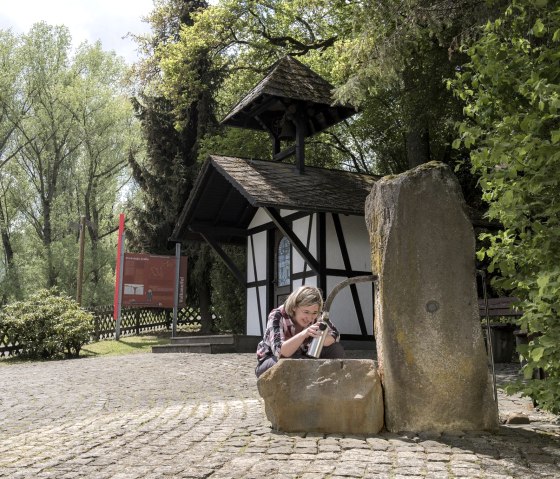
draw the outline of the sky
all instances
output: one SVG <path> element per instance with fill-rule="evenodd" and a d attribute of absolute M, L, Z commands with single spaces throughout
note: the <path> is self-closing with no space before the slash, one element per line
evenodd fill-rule
<path fill-rule="evenodd" d="M 153 0 L 0 0 L 0 29 L 11 29 L 15 34 L 27 33 L 34 23 L 44 21 L 51 25 L 64 25 L 68 27 L 72 36 L 73 45 L 77 46 L 84 41 L 91 43 L 100 40 L 105 51 L 113 50 L 130 64 L 137 60 L 136 43 L 130 38 L 124 38 L 129 32 L 139 34 L 147 32 L 150 28 L 142 20 L 153 8 Z"/>

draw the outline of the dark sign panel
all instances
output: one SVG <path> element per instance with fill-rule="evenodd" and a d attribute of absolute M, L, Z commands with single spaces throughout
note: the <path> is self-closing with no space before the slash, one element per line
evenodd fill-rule
<path fill-rule="evenodd" d="M 145 254 L 125 253 L 124 259 L 122 306 L 133 306 L 173 308 L 174 304 L 175 276 L 176 260 L 175 256 L 166 256 Z M 179 274 L 179 307 L 185 306 L 186 288 L 187 258 L 181 256 Z"/>

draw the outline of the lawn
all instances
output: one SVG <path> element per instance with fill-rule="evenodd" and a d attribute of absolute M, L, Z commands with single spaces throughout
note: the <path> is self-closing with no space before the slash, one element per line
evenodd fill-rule
<path fill-rule="evenodd" d="M 88 344 L 83 347 L 80 353 L 80 357 L 92 357 L 112 355 L 119 355 L 145 353 L 151 353 L 152 346 L 169 344 L 171 333 L 168 331 L 163 331 L 159 332 L 155 332 L 133 336 L 121 337 L 119 341 L 112 339 L 104 340 Z"/>
<path fill-rule="evenodd" d="M 90 343 L 84 346 L 80 353 L 80 358 L 87 357 L 95 357 L 147 353 L 151 353 L 152 346 L 170 344 L 171 331 L 155 331 L 153 332 L 132 336 L 122 336 L 120 340 L 109 339 Z M 28 362 L 29 360 L 21 358 L 17 357 L 0 358 L 0 366 L 24 362 Z"/>

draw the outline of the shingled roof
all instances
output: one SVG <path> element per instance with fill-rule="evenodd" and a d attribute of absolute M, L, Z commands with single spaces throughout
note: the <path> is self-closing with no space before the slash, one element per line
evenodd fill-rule
<path fill-rule="evenodd" d="M 363 215 L 365 200 L 378 177 L 346 171 L 311 167 L 307 167 L 304 174 L 299 173 L 294 165 L 261 160 L 253 160 L 213 155 L 206 161 L 188 200 L 180 216 L 172 236 L 172 241 L 195 237 L 202 232 L 212 232 L 213 238 L 223 242 L 244 242 L 245 232 L 258 207 L 268 207 L 306 212 L 328 212 L 353 215 Z"/>
<path fill-rule="evenodd" d="M 232 126 L 258 130 L 271 131 L 280 121 L 287 109 L 296 102 L 302 105 L 309 120 L 307 127 L 307 136 L 315 134 L 347 118 L 356 113 L 356 109 L 348 105 L 343 105 L 335 101 L 333 97 L 334 87 L 328 82 L 308 67 L 290 56 L 286 56 L 277 62 L 266 77 L 253 88 L 222 120 L 222 124 Z"/>

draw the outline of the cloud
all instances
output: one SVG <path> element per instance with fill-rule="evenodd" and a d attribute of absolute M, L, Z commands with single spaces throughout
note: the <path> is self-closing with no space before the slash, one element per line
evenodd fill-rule
<path fill-rule="evenodd" d="M 0 29 L 11 29 L 15 33 L 23 33 L 28 32 L 32 25 L 37 22 L 44 21 L 51 25 L 64 25 L 69 28 L 75 46 L 85 41 L 92 43 L 100 39 L 105 50 L 114 50 L 118 55 L 122 56 L 130 63 L 136 59 L 136 45 L 131 38 L 124 38 L 129 32 L 139 34 L 149 31 L 149 27 L 142 20 L 153 8 L 153 0 L 53 0 L 49 1 L 41 0 L 19 0 L 7 2 L 0 11 Z"/>

